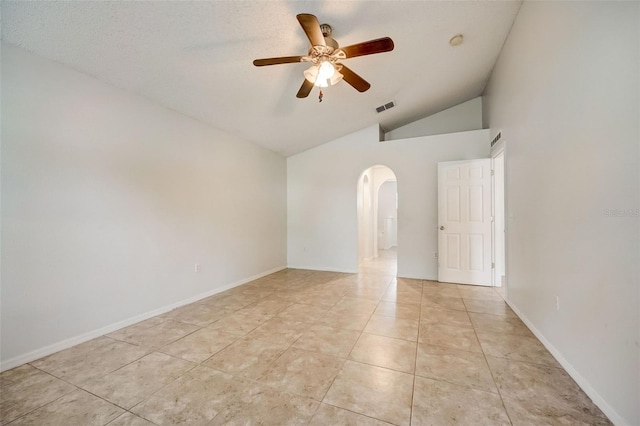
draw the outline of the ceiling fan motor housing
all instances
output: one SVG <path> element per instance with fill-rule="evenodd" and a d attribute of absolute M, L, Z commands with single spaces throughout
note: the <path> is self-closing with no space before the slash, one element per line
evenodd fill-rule
<path fill-rule="evenodd" d="M 340 47 L 335 39 L 331 37 L 332 31 L 332 27 L 328 24 L 320 24 L 320 28 L 325 39 L 325 41 L 326 45 L 333 48 L 333 50 L 337 49 Z"/>
<path fill-rule="evenodd" d="M 339 48 L 338 42 L 336 40 L 329 36 L 325 36 L 325 41 L 327 46 L 332 47 L 334 50 Z"/>
<path fill-rule="evenodd" d="M 332 32 L 332 27 L 328 24 L 325 23 L 320 25 L 320 28 L 323 35 L 325 37 L 331 36 Z"/>

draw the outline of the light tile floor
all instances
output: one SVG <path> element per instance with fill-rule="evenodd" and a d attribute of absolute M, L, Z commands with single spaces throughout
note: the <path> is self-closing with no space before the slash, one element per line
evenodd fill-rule
<path fill-rule="evenodd" d="M 294 424 L 329 425 L 538 425 L 611 424 L 504 302 L 495 289 L 407 279 L 395 279 L 395 256 L 392 252 L 364 265 L 358 275 L 288 269 L 0 374 L 0 425 L 224 425 L 279 425 Z"/>

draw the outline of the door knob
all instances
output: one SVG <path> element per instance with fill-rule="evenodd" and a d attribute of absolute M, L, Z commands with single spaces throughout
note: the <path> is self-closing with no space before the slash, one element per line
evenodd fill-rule
<path fill-rule="evenodd" d="M 445 230 L 445 227 L 444 226 L 440 226 L 439 230 L 440 229 L 441 230 Z"/>

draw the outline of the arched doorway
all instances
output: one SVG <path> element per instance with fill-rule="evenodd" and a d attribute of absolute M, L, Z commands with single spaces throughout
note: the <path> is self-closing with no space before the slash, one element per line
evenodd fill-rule
<path fill-rule="evenodd" d="M 397 268 L 397 211 L 398 207 L 397 188 L 397 180 L 394 172 L 386 166 L 378 165 L 369 168 L 362 172 L 357 184 L 358 245 L 358 256 L 360 270 L 367 269 L 385 270 L 395 275 Z"/>

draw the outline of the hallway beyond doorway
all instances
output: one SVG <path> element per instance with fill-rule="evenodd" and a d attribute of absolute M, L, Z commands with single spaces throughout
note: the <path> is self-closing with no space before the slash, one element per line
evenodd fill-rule
<path fill-rule="evenodd" d="M 379 274 L 390 275 L 394 277 L 397 275 L 397 249 L 396 247 L 386 250 L 378 249 L 378 257 L 373 259 L 361 260 L 359 267 L 359 273 L 364 274 L 370 273 Z"/>

